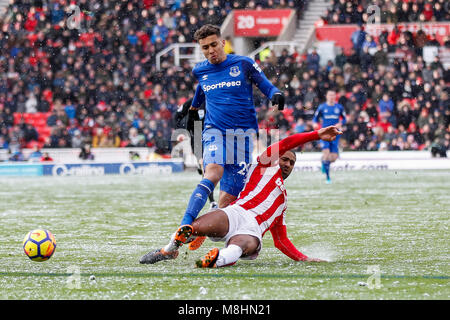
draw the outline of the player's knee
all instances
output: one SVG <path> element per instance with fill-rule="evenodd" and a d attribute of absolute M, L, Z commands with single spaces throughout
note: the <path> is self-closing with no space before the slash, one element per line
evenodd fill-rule
<path fill-rule="evenodd" d="M 254 245 L 250 246 L 249 246 L 244 249 L 246 250 L 243 250 L 242 257 L 247 257 L 252 256 L 255 252 L 256 254 L 257 248 L 257 246 L 252 246 Z"/>
<path fill-rule="evenodd" d="M 257 251 L 259 245 L 259 241 L 256 237 L 248 235 L 237 235 L 230 239 L 229 244 L 233 244 L 238 246 L 241 247 L 242 251 L 242 255 L 243 257 L 252 255 L 253 254 Z"/>
<path fill-rule="evenodd" d="M 193 234 L 195 235 L 202 236 L 221 237 L 225 236 L 228 231 L 228 217 L 225 212 L 219 209 L 206 213 L 195 220 L 192 224 L 193 230 L 194 228 Z"/>
<path fill-rule="evenodd" d="M 329 160 L 331 162 L 335 162 L 337 159 L 338 158 L 338 154 L 333 152 L 334 153 L 330 153 Z"/>

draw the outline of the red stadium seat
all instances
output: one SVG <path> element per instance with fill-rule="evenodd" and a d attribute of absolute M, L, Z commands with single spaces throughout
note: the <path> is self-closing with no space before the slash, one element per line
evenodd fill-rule
<path fill-rule="evenodd" d="M 22 113 L 14 112 L 16 113 L 13 113 L 14 120 L 14 124 L 16 124 L 20 123 L 20 121 L 22 117 Z"/>
<path fill-rule="evenodd" d="M 40 135 L 45 135 L 49 136 L 51 133 L 51 128 L 47 126 L 43 127 L 40 127 L 36 128 L 36 129 Z"/>
<path fill-rule="evenodd" d="M 47 126 L 46 119 L 42 118 L 37 118 L 33 120 L 32 123 L 35 127 L 40 127 Z"/>

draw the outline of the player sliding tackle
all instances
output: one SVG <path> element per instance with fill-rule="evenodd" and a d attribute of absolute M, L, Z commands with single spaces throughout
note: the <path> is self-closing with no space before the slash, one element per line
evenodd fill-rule
<path fill-rule="evenodd" d="M 287 207 L 287 195 L 284 183 L 293 170 L 296 160 L 296 154 L 291 150 L 305 143 L 315 140 L 334 141 L 342 132 L 335 126 L 331 126 L 311 132 L 294 134 L 272 145 L 258 157 L 257 161 L 250 166 L 245 186 L 235 201 L 225 208 L 214 210 L 198 218 L 188 227 L 188 231 L 182 237 L 178 237 L 175 245 L 167 249 L 172 257 L 176 258 L 180 246 L 187 241 L 190 236 L 206 236 L 215 241 L 225 241 L 225 248 L 221 249 L 215 248 L 209 251 L 205 257 L 197 262 L 197 266 L 205 268 L 220 267 L 232 265 L 240 258 L 245 259 L 256 259 L 261 249 L 263 235 L 269 230 L 272 234 L 275 246 L 293 260 L 319 262 L 324 260 L 308 257 L 296 249 L 287 236 L 285 221 L 285 215 Z M 149 253 L 141 258 L 141 262 L 150 264 L 163 260 L 167 253 L 163 255 L 160 249 Z"/>
<path fill-rule="evenodd" d="M 251 156 L 253 152 L 252 135 L 257 133 L 258 125 L 253 98 L 253 85 L 257 86 L 265 96 L 271 100 L 273 106 L 280 110 L 284 109 L 284 95 L 266 77 L 261 69 L 254 60 L 244 56 L 224 53 L 225 40 L 221 36 L 220 27 L 207 24 L 196 31 L 194 35 L 206 60 L 198 63 L 193 70 L 193 74 L 199 82 L 190 109 L 197 110 L 204 102 L 206 107 L 206 113 L 202 135 L 204 177 L 193 191 L 189 200 L 178 230 L 170 239 L 167 248 L 171 247 L 176 237 L 182 237 L 188 230 L 184 225 L 191 225 L 205 205 L 208 198 L 220 180 L 219 208 L 225 207 L 235 200 L 244 186 L 247 168 L 251 161 Z M 189 243 L 189 250 L 196 250 L 204 241 L 205 237 L 197 237 Z M 163 259 L 169 259 L 174 258 L 169 255 Z M 163 248 L 162 253 L 170 251 Z M 184 112 L 188 110 L 186 105 Z"/>

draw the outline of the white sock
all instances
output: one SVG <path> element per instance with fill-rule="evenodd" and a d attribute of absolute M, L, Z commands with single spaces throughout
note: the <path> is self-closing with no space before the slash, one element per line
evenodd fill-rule
<path fill-rule="evenodd" d="M 216 262 L 216 267 L 220 267 L 228 265 L 233 264 L 240 258 L 242 254 L 242 250 L 239 246 L 232 244 L 227 247 L 219 251 L 219 256 Z"/>

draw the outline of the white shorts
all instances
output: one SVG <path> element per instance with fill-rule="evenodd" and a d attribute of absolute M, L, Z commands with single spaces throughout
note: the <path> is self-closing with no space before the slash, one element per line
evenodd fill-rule
<path fill-rule="evenodd" d="M 247 259 L 251 260 L 256 259 L 261 249 L 262 245 L 262 234 L 259 225 L 253 216 L 244 209 L 238 205 L 232 205 L 225 208 L 219 209 L 223 211 L 227 214 L 229 223 L 229 229 L 227 234 L 223 238 L 209 237 L 213 241 L 221 241 L 225 242 L 225 246 L 228 246 L 228 243 L 231 238 L 236 235 L 250 235 L 255 237 L 259 240 L 259 244 L 257 249 L 255 253 L 250 256 L 244 256 L 240 259 Z"/>

